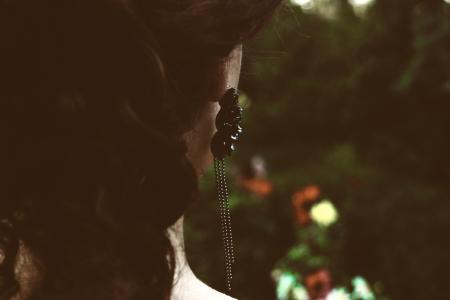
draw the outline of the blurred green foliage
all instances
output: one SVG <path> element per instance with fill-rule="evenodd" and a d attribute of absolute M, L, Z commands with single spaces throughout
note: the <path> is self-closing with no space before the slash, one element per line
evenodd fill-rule
<path fill-rule="evenodd" d="M 335 285 L 347 285 L 353 277 L 360 275 L 367 279 L 378 293 L 395 300 L 447 299 L 450 264 L 450 198 L 450 5 L 442 0 L 378 0 L 368 7 L 366 12 L 357 14 L 347 0 L 316 1 L 328 8 L 326 15 L 319 10 L 304 10 L 300 6 L 286 5 L 281 8 L 271 24 L 247 46 L 241 86 L 249 104 L 245 116 L 245 136 L 233 161 L 232 178 L 236 179 L 253 155 L 263 156 L 268 166 L 268 179 L 273 185 L 274 191 L 265 198 L 255 195 L 238 186 L 233 186 L 233 218 L 238 261 L 235 272 L 235 291 L 239 299 L 275 299 L 275 285 L 271 276 L 273 270 L 289 257 L 292 270 L 304 275 L 306 264 L 296 265 L 294 261 L 311 249 L 305 247 L 305 235 L 320 236 L 299 225 L 292 207 L 292 194 L 311 183 L 320 187 L 321 196 L 331 200 L 339 211 L 339 221 L 327 230 L 325 244 L 308 257 L 312 260 L 317 258 L 331 271 Z M 202 182 L 203 197 L 188 213 L 186 228 L 187 249 L 193 269 L 202 280 L 219 289 L 223 289 L 223 265 L 220 232 L 216 215 L 214 184 L 210 173 Z"/>

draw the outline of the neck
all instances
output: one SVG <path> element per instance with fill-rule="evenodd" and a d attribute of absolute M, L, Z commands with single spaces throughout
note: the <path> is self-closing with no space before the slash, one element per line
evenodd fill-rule
<path fill-rule="evenodd" d="M 196 286 L 199 281 L 195 276 L 192 271 L 187 261 L 185 250 L 184 239 L 184 234 L 183 225 L 184 219 L 182 216 L 175 224 L 168 229 L 168 235 L 174 249 L 175 259 L 175 270 L 173 287 L 171 300 L 186 300 L 190 299 L 197 294 L 197 290 Z"/>
<path fill-rule="evenodd" d="M 169 238 L 175 251 L 175 270 L 174 281 L 171 300 L 194 300 L 199 299 L 222 300 L 236 300 L 211 288 L 197 278 L 192 271 L 187 261 L 185 250 L 183 231 L 183 216 L 168 230 Z"/>
<path fill-rule="evenodd" d="M 170 241 L 174 249 L 175 259 L 175 269 L 174 284 L 176 285 L 179 280 L 184 276 L 186 276 L 186 273 L 192 273 L 186 257 L 184 241 L 184 232 L 183 227 L 184 217 L 181 217 L 177 222 L 168 229 L 168 233 Z"/>

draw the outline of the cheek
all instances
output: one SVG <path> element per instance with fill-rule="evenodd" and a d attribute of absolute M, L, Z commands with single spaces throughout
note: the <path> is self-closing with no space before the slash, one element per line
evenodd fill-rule
<path fill-rule="evenodd" d="M 190 131 L 186 133 L 184 137 L 187 143 L 188 151 L 187 155 L 194 167 L 198 176 L 202 176 L 213 162 L 213 157 L 210 148 L 212 138 L 216 130 L 215 125 L 215 119 L 220 107 L 217 102 L 208 102 L 207 106 L 201 115 L 195 127 Z"/>

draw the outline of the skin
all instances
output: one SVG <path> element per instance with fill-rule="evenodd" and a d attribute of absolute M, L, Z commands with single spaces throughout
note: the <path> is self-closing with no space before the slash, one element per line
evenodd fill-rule
<path fill-rule="evenodd" d="M 184 135 L 188 149 L 187 155 L 195 169 L 199 177 L 202 177 L 207 170 L 213 163 L 213 156 L 210 149 L 211 141 L 213 136 L 216 131 L 215 124 L 215 118 L 220 109 L 218 101 L 228 88 L 237 88 L 238 86 L 241 68 L 242 54 L 242 47 L 238 46 L 224 62 L 219 68 L 221 69 L 219 85 L 217 90 L 213 91 L 213 95 L 207 103 L 194 128 L 189 132 Z M 183 218 L 180 218 L 173 227 L 169 229 L 169 236 L 175 250 L 176 266 L 174 282 L 174 286 L 172 294 L 172 300 L 196 300 L 200 299 L 221 300 L 232 300 L 234 299 L 213 289 L 202 282 L 195 276 L 188 264 L 185 253 L 183 233 Z"/>

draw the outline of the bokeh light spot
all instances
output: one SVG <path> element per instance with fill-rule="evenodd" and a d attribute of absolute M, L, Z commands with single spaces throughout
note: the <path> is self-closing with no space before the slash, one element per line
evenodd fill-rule
<path fill-rule="evenodd" d="M 351 4 L 353 4 L 355 6 L 364 6 L 369 4 L 374 1 L 372 0 L 350 0 Z"/>
<path fill-rule="evenodd" d="M 303 6 L 308 5 L 310 5 L 312 1 L 313 0 L 291 0 L 291 2 L 297 5 Z"/>
<path fill-rule="evenodd" d="M 311 212 L 311 216 L 314 221 L 318 224 L 326 227 L 336 222 L 338 218 L 338 213 L 336 209 L 332 203 L 328 200 L 323 200 L 323 201 L 319 203 L 312 207 Z"/>

